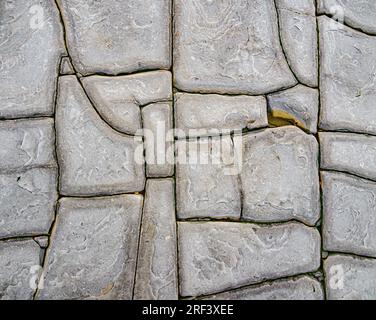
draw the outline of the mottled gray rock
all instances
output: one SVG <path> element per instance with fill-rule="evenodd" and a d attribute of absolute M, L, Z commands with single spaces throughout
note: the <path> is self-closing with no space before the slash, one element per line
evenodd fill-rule
<path fill-rule="evenodd" d="M 37 237 L 33 237 L 34 241 L 36 241 L 40 247 L 44 249 L 48 247 L 49 243 L 49 237 L 47 236 L 39 236 Z"/>
<path fill-rule="evenodd" d="M 150 104 L 142 109 L 142 115 L 144 131 L 144 137 L 146 157 L 146 173 L 147 177 L 163 177 L 172 176 L 174 173 L 174 155 L 173 118 L 172 103 L 156 103 L 154 104 Z"/>
<path fill-rule="evenodd" d="M 313 133 L 317 133 L 317 127 L 319 108 L 319 94 L 318 90 L 301 85 L 297 85 L 296 87 L 280 92 L 273 94 L 267 96 L 270 110 L 271 116 L 276 123 L 281 122 L 291 122 L 300 127 Z"/>
<path fill-rule="evenodd" d="M 132 294 L 136 261 L 139 229 L 142 207 L 142 196 L 133 195 L 86 199 L 73 199 L 63 198 L 59 203 L 59 209 L 50 247 L 47 252 L 46 261 L 46 267 L 44 271 L 44 288 L 39 290 L 37 298 L 42 299 L 131 299 Z"/>
<path fill-rule="evenodd" d="M 135 134 L 137 130 L 142 127 L 141 123 L 140 106 L 155 102 L 172 100 L 172 82 L 171 73 L 167 71 L 155 71 L 126 76 L 113 77 L 93 76 L 82 78 L 82 82 L 86 91 L 100 114 L 112 127 L 119 131 L 129 134 Z"/>
<path fill-rule="evenodd" d="M 177 154 L 176 178 L 177 188 L 177 215 L 179 219 L 196 218 L 240 218 L 241 206 L 240 186 L 237 175 L 229 174 L 227 167 L 232 165 L 233 160 L 231 156 L 233 145 L 230 137 L 225 137 L 221 139 L 217 138 L 187 141 L 183 140 L 176 142 Z"/>
<path fill-rule="evenodd" d="M 31 240 L 26 240 L 22 241 L 4 241 L 0 242 L 0 300 L 32 300 L 34 292 L 33 285 L 36 285 L 38 273 L 38 266 L 40 266 L 40 257 L 41 249 L 35 241 Z"/>
<path fill-rule="evenodd" d="M 59 14 L 53 2 L 49 1 L 27 0 L 1 1 L 0 6 L 0 99 L 0 118 L 11 118 L 52 115 L 54 108 L 54 95 L 60 60 L 64 52 L 63 34 L 59 19 Z"/>
<path fill-rule="evenodd" d="M 373 0 L 317 0 L 318 6 L 318 12 L 321 14 L 328 14 L 333 16 L 333 18 L 339 21 L 344 22 L 350 26 L 361 30 L 367 33 L 376 34 L 376 22 L 375 18 L 376 14 L 376 2 Z"/>
<path fill-rule="evenodd" d="M 340 133 L 320 132 L 319 134 L 321 157 L 321 168 L 332 170 L 342 171 L 358 175 L 370 179 L 376 179 L 376 137 L 358 134 L 344 133 Z"/>
<path fill-rule="evenodd" d="M 328 251 L 344 252 L 357 254 L 367 256 L 376 257 L 376 183 L 343 174 L 324 172 L 322 174 L 323 196 L 323 229 L 324 249 Z"/>
<path fill-rule="evenodd" d="M 54 147 L 55 139 L 53 119 L 43 119 L 39 120 L 13 120 L 0 122 L 0 171 L 8 171 L 21 170 L 33 167 L 48 166 L 56 166 L 56 162 L 54 154 Z"/>
<path fill-rule="evenodd" d="M 321 99 L 320 128 L 326 130 L 342 130 L 376 134 L 376 110 L 375 106 L 376 94 L 376 37 L 369 36 L 353 30 L 327 17 L 319 17 L 321 63 L 320 80 Z"/>
<path fill-rule="evenodd" d="M 298 128 L 290 126 L 266 130 L 252 134 L 244 135 L 244 146 L 243 165 L 241 176 L 243 199 L 243 219 L 262 222 L 272 222 L 296 219 L 313 226 L 320 217 L 320 200 L 318 166 L 318 143 L 314 137 L 306 134 Z"/>
<path fill-rule="evenodd" d="M 317 35 L 317 31 L 315 9 L 315 5 L 314 0 L 276 0 L 279 16 L 281 40 L 287 59 L 292 70 L 301 83 L 314 87 L 318 87 L 318 58 Z"/>
<path fill-rule="evenodd" d="M 175 96 L 175 117 L 177 132 L 178 136 L 183 135 L 192 137 L 206 135 L 215 134 L 219 135 L 220 132 L 240 130 L 247 128 L 254 129 L 268 126 L 266 101 L 264 97 L 240 96 L 203 95 L 195 94 L 177 93 Z"/>
<path fill-rule="evenodd" d="M 296 85 L 296 80 L 290 70 L 286 61 L 279 41 L 277 12 L 273 0 L 256 0 L 251 2 L 247 0 L 231 1 L 216 1 L 176 0 L 174 4 L 174 21 L 175 25 L 174 44 L 174 71 L 175 83 L 178 88 L 186 91 L 201 92 L 261 94 Z"/>
<path fill-rule="evenodd" d="M 174 181 L 171 179 L 149 179 L 146 185 L 145 200 L 139 249 L 135 286 L 134 295 L 134 299 L 159 300 L 167 300 L 178 299 L 177 268 L 177 255 L 174 188 Z"/>
<path fill-rule="evenodd" d="M 168 69 L 170 65 L 170 0 L 136 0 L 128 1 L 108 0 L 104 3 L 100 1 L 56 0 L 61 9 L 67 32 L 67 42 L 73 63 L 78 71 L 83 74 L 97 73 L 116 74 L 148 69 Z"/>
<path fill-rule="evenodd" d="M 55 203 L 57 199 L 57 170 L 53 168 L 34 168 L 21 173 L 0 174 L 0 238 L 33 235 L 44 234 L 48 233 L 54 218 L 55 210 Z"/>
<path fill-rule="evenodd" d="M 250 284 L 292 275 L 315 271 L 320 265 L 320 236 L 317 229 L 308 227 L 298 223 L 291 223 L 275 226 L 260 226 L 252 224 L 229 222 L 212 222 L 202 223 L 178 222 L 180 291 L 182 296 L 196 296 L 209 294 L 231 289 Z"/>
<path fill-rule="evenodd" d="M 296 278 L 272 281 L 272 282 L 265 284 L 257 285 L 245 288 L 227 292 L 207 297 L 206 300 L 324 300 L 324 291 L 319 281 L 307 276 L 302 276 Z"/>
<path fill-rule="evenodd" d="M 367 259 L 349 256 L 347 255 L 334 255 L 324 260 L 324 268 L 326 276 L 326 288 L 327 298 L 330 300 L 376 300 L 376 259 Z"/>
<path fill-rule="evenodd" d="M 57 142 L 57 151 L 60 167 L 60 192 L 64 195 L 82 196 L 87 195 L 104 195 L 140 191 L 144 188 L 144 166 L 142 157 L 134 158 L 137 151 L 142 155 L 142 143 L 136 141 L 131 137 L 119 133 L 110 128 L 97 114 L 84 93 L 75 76 L 64 76 L 59 79 L 59 92 L 56 116 Z"/>
<path fill-rule="evenodd" d="M 60 74 L 65 75 L 71 75 L 75 74 L 75 72 L 72 65 L 69 57 L 63 57 L 61 61 L 60 68 Z"/>

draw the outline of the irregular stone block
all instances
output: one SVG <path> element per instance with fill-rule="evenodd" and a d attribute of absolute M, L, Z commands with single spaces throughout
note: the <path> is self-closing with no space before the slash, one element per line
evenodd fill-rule
<path fill-rule="evenodd" d="M 242 184 L 243 202 L 243 219 L 261 222 L 274 222 L 295 219 L 310 225 L 314 225 L 320 217 L 320 199 L 318 165 L 318 143 L 314 137 L 306 134 L 298 128 L 290 126 L 266 130 L 252 134 L 244 135 L 244 144 L 243 167 L 240 175 Z"/>
<path fill-rule="evenodd" d="M 36 237 L 33 237 L 34 241 L 36 241 L 41 248 L 46 249 L 48 247 L 49 243 L 49 237 L 47 236 L 40 236 Z"/>
<path fill-rule="evenodd" d="M 63 57 L 61 61 L 60 68 L 60 74 L 65 75 L 74 75 L 75 73 L 75 72 L 71 63 L 69 57 Z"/>
<path fill-rule="evenodd" d="M 376 110 L 375 106 L 376 96 L 376 79 L 375 75 L 376 65 L 376 37 L 369 36 L 344 26 L 327 17 L 319 17 L 320 45 L 321 58 L 320 85 L 321 95 L 320 128 L 326 130 L 341 130 L 375 134 L 376 132 Z"/>
<path fill-rule="evenodd" d="M 278 280 L 265 284 L 257 285 L 211 296 L 208 297 L 207 300 L 279 300 L 324 300 L 324 293 L 320 282 L 313 278 L 306 276 L 297 277 L 297 278 Z"/>
<path fill-rule="evenodd" d="M 314 87 L 318 87 L 318 61 L 317 32 L 315 8 L 314 0 L 300 0 L 296 1 L 286 0 L 276 0 L 279 16 L 281 40 L 287 59 L 292 70 L 301 83 Z"/>
<path fill-rule="evenodd" d="M 55 211 L 55 204 L 58 197 L 57 190 L 57 170 L 53 168 L 37 168 L 18 173 L 0 174 L 0 238 L 44 234 L 48 234 L 49 230 L 54 219 Z"/>
<path fill-rule="evenodd" d="M 38 291 L 37 299 L 131 299 L 132 295 L 137 252 L 139 228 L 142 208 L 142 196 L 134 195 L 125 195 L 112 197 L 85 199 L 73 199 L 63 198 L 59 203 L 59 210 L 52 235 L 50 247 L 47 251 L 43 282 L 44 288 Z"/>
<path fill-rule="evenodd" d="M 177 132 L 177 136 L 182 135 L 192 137 L 214 134 L 245 129 L 254 129 L 268 126 L 266 101 L 264 97 L 242 96 L 225 96 L 208 94 L 208 95 L 177 93 L 175 96 L 175 117 Z"/>
<path fill-rule="evenodd" d="M 48 166 L 56 166 L 56 162 L 54 154 L 55 135 L 54 130 L 54 124 L 53 119 L 43 119 L 39 120 L 26 120 L 0 121 L 0 171 L 7 171 L 22 170 L 33 167 Z"/>
<path fill-rule="evenodd" d="M 79 0 L 58 0 L 66 27 L 68 47 L 75 67 L 83 75 L 94 73 L 117 74 L 148 69 L 168 69 L 171 63 L 170 54 L 170 0 L 137 0 L 127 1 L 107 0 L 105 4 L 97 1 L 83 2 Z"/>
<path fill-rule="evenodd" d="M 24 117 L 53 115 L 56 84 L 60 59 L 64 52 L 63 31 L 60 22 L 59 13 L 53 2 L 49 1 L 27 0 L 2 1 L 0 8 L 1 15 L 0 24 L 0 75 L 0 119 L 5 119 Z"/>
<path fill-rule="evenodd" d="M 350 26 L 361 30 L 367 33 L 374 34 L 376 35 L 376 22 L 375 18 L 376 14 L 376 2 L 372 0 L 317 0 L 318 8 L 318 12 L 321 14 L 328 14 L 332 15 L 334 19 L 338 20 L 343 21 Z"/>
<path fill-rule="evenodd" d="M 141 191 L 144 187 L 144 165 L 142 156 L 143 150 L 142 144 L 131 137 L 116 132 L 103 122 L 92 106 L 84 93 L 75 76 L 64 76 L 59 79 L 59 92 L 56 115 L 57 143 L 57 151 L 60 167 L 60 192 L 64 195 L 80 196 L 95 195 L 106 195 Z"/>
<path fill-rule="evenodd" d="M 166 71 L 153 71 L 132 75 L 115 77 L 93 76 L 81 78 L 84 87 L 99 113 L 112 127 L 119 131 L 129 134 L 136 134 L 137 130 L 141 129 L 141 123 L 140 106 L 155 102 L 172 100 L 172 77 L 170 72 Z"/>
<path fill-rule="evenodd" d="M 326 276 L 326 288 L 327 298 L 330 300 L 376 300 L 376 259 L 367 259 L 349 256 L 347 255 L 333 255 L 324 260 L 324 268 Z"/>
<path fill-rule="evenodd" d="M 261 226 L 252 224 L 229 222 L 214 222 L 200 223 L 178 222 L 180 291 L 182 296 L 194 296 L 205 295 L 277 278 L 315 271 L 320 265 L 320 236 L 318 230 L 298 223 L 291 223 L 275 226 Z"/>
<path fill-rule="evenodd" d="M 367 256 L 376 257 L 376 183 L 350 176 L 336 173 L 322 172 L 323 190 L 323 229 L 324 249 L 328 251 L 344 252 Z"/>
<path fill-rule="evenodd" d="M 315 134 L 317 132 L 317 128 L 319 108 L 319 91 L 302 85 L 297 85 L 296 87 L 269 95 L 267 97 L 271 115 L 271 124 L 289 123 L 293 122 L 296 125 Z"/>
<path fill-rule="evenodd" d="M 177 269 L 177 247 L 175 214 L 174 181 L 171 179 L 151 179 L 147 181 L 146 187 L 144 208 L 138 258 L 134 295 L 134 299 L 159 300 L 174 300 L 178 299 Z"/>
<path fill-rule="evenodd" d="M 177 188 L 177 215 L 179 219 L 198 218 L 240 218 L 241 208 L 241 202 L 240 189 L 238 175 L 232 174 L 226 169 L 233 164 L 232 154 L 233 144 L 230 137 L 223 137 L 210 139 L 206 138 L 199 140 L 186 141 L 181 140 L 176 142 L 177 154 L 176 178 Z"/>
<path fill-rule="evenodd" d="M 341 133 L 320 132 L 319 137 L 321 150 L 321 168 L 332 170 L 343 171 L 361 176 L 365 178 L 376 179 L 376 137 L 357 134 Z"/>
<path fill-rule="evenodd" d="M 278 22 L 276 10 L 273 0 L 256 0 L 251 3 L 247 0 L 231 1 L 213 1 L 179 0 L 174 2 L 174 78 L 176 87 L 185 91 L 197 92 L 245 94 L 262 94 L 293 86 L 297 82 L 287 65 L 280 43 L 278 32 Z"/>
<path fill-rule="evenodd" d="M 174 173 L 174 153 L 173 120 L 172 107 L 171 103 L 158 103 L 154 104 L 150 104 L 142 109 L 142 115 L 144 131 L 144 136 L 146 156 L 146 173 L 147 177 L 163 177 L 172 176 Z"/>
<path fill-rule="evenodd" d="M 36 285 L 38 278 L 38 273 L 41 263 L 40 258 L 41 250 L 37 243 L 33 240 L 25 240 L 21 241 L 4 241 L 0 242 L 0 300 L 32 300 L 35 289 L 33 289 L 33 285 Z"/>

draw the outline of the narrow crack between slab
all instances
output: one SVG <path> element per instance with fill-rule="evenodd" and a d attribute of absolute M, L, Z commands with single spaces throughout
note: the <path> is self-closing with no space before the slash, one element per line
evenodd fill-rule
<path fill-rule="evenodd" d="M 358 174 L 354 173 L 344 170 L 328 169 L 324 168 L 320 168 L 320 171 L 323 172 L 334 173 L 346 175 L 351 177 L 356 178 L 367 181 L 367 182 L 372 183 L 376 183 L 376 179 L 369 178 L 369 177 L 367 178 Z"/>

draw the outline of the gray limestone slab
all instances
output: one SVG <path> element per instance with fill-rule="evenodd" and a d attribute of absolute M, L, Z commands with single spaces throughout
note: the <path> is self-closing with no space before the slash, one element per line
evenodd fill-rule
<path fill-rule="evenodd" d="M 178 222 L 180 290 L 181 296 L 195 296 L 206 295 L 268 280 L 315 271 L 320 265 L 320 235 L 317 230 L 298 223 L 290 223 L 274 226 L 262 226 L 244 223 L 226 222 L 208 222 L 204 223 Z"/>
<path fill-rule="evenodd" d="M 177 254 L 174 187 L 174 179 L 149 179 L 146 184 L 145 199 L 143 214 L 135 284 L 134 299 L 151 300 L 178 300 L 178 295 Z"/>
<path fill-rule="evenodd" d="M 95 73 L 114 74 L 126 73 L 149 69 L 168 69 L 171 63 L 170 50 L 170 20 L 171 0 L 134 0 L 128 1 L 108 0 L 104 3 L 96 1 L 64 0 L 56 0 L 61 10 L 67 33 L 67 43 L 74 66 L 83 75 Z"/>
<path fill-rule="evenodd" d="M 131 299 L 132 294 L 137 255 L 138 237 L 142 208 L 142 196 L 136 195 L 126 195 L 101 198 L 83 199 L 78 198 L 74 199 L 64 198 L 59 201 L 58 213 L 51 239 L 51 243 L 46 256 L 46 264 L 43 274 L 43 288 L 38 291 L 37 298 L 42 300 L 61 299 Z"/>
<path fill-rule="evenodd" d="M 75 76 L 64 76 L 59 79 L 59 91 L 56 118 L 57 140 L 57 151 L 60 168 L 60 192 L 64 195 L 78 196 L 105 195 L 141 191 L 144 187 L 144 164 L 142 156 L 143 150 L 142 142 L 137 141 L 133 138 L 115 131 L 100 118 L 86 96 Z"/>
<path fill-rule="evenodd" d="M 256 0 L 251 2 L 247 0 L 231 1 L 216 1 L 176 0 L 174 4 L 174 79 L 176 87 L 184 91 L 197 92 L 245 94 L 262 94 L 293 86 L 297 82 L 288 66 L 282 50 L 278 33 L 278 20 L 274 0 Z"/>
<path fill-rule="evenodd" d="M 310 225 L 314 225 L 320 217 L 320 199 L 318 165 L 318 143 L 314 137 L 295 127 L 289 126 L 278 128 L 269 129 L 256 133 L 247 134 L 243 138 L 243 165 L 241 173 L 241 177 L 243 200 L 243 219 L 261 222 L 275 222 L 295 219 Z"/>
<path fill-rule="evenodd" d="M 74 75 L 75 73 L 75 72 L 72 65 L 69 57 L 64 57 L 61 59 L 60 70 L 60 74 L 63 75 Z"/>
<path fill-rule="evenodd" d="M 0 173 L 0 238 L 5 238 L 21 236 L 44 234 L 48 234 L 55 215 L 55 204 L 58 198 L 57 189 L 57 169 L 53 168 L 34 168 L 24 172 L 14 173 Z"/>

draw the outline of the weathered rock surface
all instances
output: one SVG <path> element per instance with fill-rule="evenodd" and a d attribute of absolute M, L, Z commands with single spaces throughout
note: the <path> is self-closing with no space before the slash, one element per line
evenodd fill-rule
<path fill-rule="evenodd" d="M 63 57 L 61 61 L 60 68 L 60 74 L 63 75 L 74 75 L 75 73 L 75 72 L 72 65 L 69 57 Z"/>
<path fill-rule="evenodd" d="M 116 74 L 148 69 L 168 69 L 170 65 L 170 0 L 137 0 L 127 1 L 107 0 L 105 4 L 97 1 L 83 2 L 79 0 L 58 0 L 66 27 L 68 47 L 74 64 L 77 70 L 84 75 L 95 73 Z"/>
<path fill-rule="evenodd" d="M 139 148 L 142 155 L 142 145 L 131 137 L 119 133 L 110 128 L 97 114 L 84 93 L 75 76 L 64 76 L 59 79 L 59 93 L 56 117 L 57 141 L 57 150 L 60 167 L 60 192 L 64 195 L 82 196 L 91 195 L 107 195 L 121 193 L 141 191 L 144 187 L 144 164 L 140 157 L 135 158 L 135 153 Z"/>
<path fill-rule="evenodd" d="M 33 238 L 34 240 L 41 248 L 46 249 L 48 247 L 49 243 L 49 237 L 47 236 L 38 236 Z"/>
<path fill-rule="evenodd" d="M 323 189 L 323 229 L 324 249 L 327 251 L 344 252 L 357 254 L 367 256 L 376 257 L 376 183 L 343 174 L 324 172 L 322 173 Z"/>
<path fill-rule="evenodd" d="M 39 291 L 37 297 L 41 299 L 131 299 L 135 272 L 139 229 L 142 207 L 142 196 L 132 195 L 87 199 L 71 199 L 63 198 L 59 203 L 59 208 L 55 228 L 53 232 L 50 247 L 47 252 L 44 280 L 44 288 Z"/>
<path fill-rule="evenodd" d="M 324 262 L 324 268 L 326 276 L 326 288 L 327 298 L 330 300 L 376 300 L 376 259 L 367 259 L 354 257 L 346 255 L 334 255 L 328 257 Z"/>
<path fill-rule="evenodd" d="M 376 22 L 375 18 L 376 14 L 376 2 L 372 0 L 317 0 L 318 8 L 318 12 L 321 14 L 325 13 L 326 14 L 332 15 L 334 19 L 344 21 L 348 25 L 355 28 L 360 29 L 367 33 L 376 34 Z"/>
<path fill-rule="evenodd" d="M 244 135 L 244 144 L 243 167 L 240 175 L 242 184 L 243 202 L 243 218 L 251 221 L 268 222 L 274 222 L 295 219 L 310 225 L 314 225 L 320 217 L 320 201 L 318 166 L 318 145 L 315 138 L 294 127 L 290 126 L 266 130 L 252 134 Z"/>
<path fill-rule="evenodd" d="M 231 166 L 234 160 L 232 156 L 233 145 L 230 137 L 206 139 L 187 141 L 176 141 L 177 152 L 178 156 L 176 169 L 177 197 L 177 215 L 179 219 L 198 218 L 240 218 L 241 206 L 240 186 L 237 175 L 229 174 L 227 167 Z"/>
<path fill-rule="evenodd" d="M 265 284 L 258 285 L 214 295 L 207 298 L 209 300 L 324 300 L 324 291 L 319 281 L 307 276 L 303 276 L 284 280 L 278 280 Z"/>
<path fill-rule="evenodd" d="M 101 115 L 113 128 L 124 133 L 133 134 L 142 127 L 141 123 L 140 106 L 155 102 L 172 100 L 172 82 L 171 73 L 167 71 L 154 71 L 125 76 L 113 77 L 93 76 L 82 78 L 82 82 L 85 89 L 96 108 Z"/>
<path fill-rule="evenodd" d="M 180 290 L 181 296 L 196 296 L 214 293 L 250 284 L 292 275 L 315 271 L 320 265 L 320 236 L 317 229 L 308 227 L 298 223 L 291 223 L 275 226 L 262 227 L 254 224 L 227 222 L 212 222 L 202 223 L 178 222 L 179 256 Z"/>
<path fill-rule="evenodd" d="M 0 238 L 44 234 L 48 233 L 54 218 L 55 210 L 55 203 L 57 199 L 57 170 L 53 168 L 35 168 L 24 172 L 4 174 L 0 173 Z"/>
<path fill-rule="evenodd" d="M 154 104 L 150 104 L 142 109 L 142 115 L 144 131 L 144 137 L 146 156 L 146 173 L 147 177 L 163 177 L 172 176 L 174 173 L 174 153 L 173 120 L 172 103 L 156 103 Z"/>
<path fill-rule="evenodd" d="M 271 116 L 276 122 L 291 123 L 291 122 L 298 126 L 315 134 L 317 132 L 317 128 L 319 108 L 319 94 L 318 90 L 301 85 L 297 85 L 296 87 L 283 91 L 272 94 L 267 96 Z M 271 121 L 272 125 L 273 121 Z"/>
<path fill-rule="evenodd" d="M 208 135 L 240 130 L 247 128 L 254 129 L 268 126 L 266 101 L 264 97 L 240 96 L 203 95 L 195 94 L 177 93 L 175 96 L 175 119 L 178 136 L 182 135 L 191 137 Z"/>
<path fill-rule="evenodd" d="M 320 128 L 326 130 L 341 130 L 376 134 L 376 110 L 375 106 L 376 96 L 376 37 L 369 36 L 351 29 L 342 25 L 327 17 L 319 17 L 319 21 L 321 62 L 320 81 L 321 99 Z"/>
<path fill-rule="evenodd" d="M 342 171 L 354 174 L 371 179 L 376 179 L 376 137 L 357 134 L 320 132 L 319 135 L 321 154 L 321 168 L 332 170 Z"/>
<path fill-rule="evenodd" d="M 0 122 L 0 171 L 4 172 L 18 170 L 22 170 L 33 167 L 50 166 L 56 166 L 56 162 L 54 154 L 54 147 L 55 139 L 53 119 L 42 119 L 40 120 L 13 120 Z"/>
<path fill-rule="evenodd" d="M 173 300 L 178 299 L 177 269 L 177 255 L 174 188 L 174 181 L 171 179 L 149 179 L 146 185 L 145 200 L 139 249 L 135 286 L 134 295 L 134 299 Z"/>
<path fill-rule="evenodd" d="M 317 35 L 317 31 L 315 9 L 315 4 L 314 0 L 276 0 L 276 4 L 278 9 L 282 43 L 286 57 L 294 73 L 301 83 L 314 87 L 318 87 L 318 58 Z"/>
<path fill-rule="evenodd" d="M 43 116 L 52 115 L 54 110 L 54 100 L 57 76 L 59 69 L 60 59 L 64 52 L 63 32 L 60 24 L 58 11 L 53 2 L 49 1 L 25 0 L 17 1 L 3 1 L 0 5 L 0 98 L 0 118 L 11 118 Z"/>
<path fill-rule="evenodd" d="M 176 86 L 184 91 L 201 92 L 261 94 L 296 85 L 296 80 L 290 70 L 286 61 L 279 41 L 277 12 L 273 0 L 258 0 L 250 2 L 246 0 L 232 1 L 213 1 L 179 0 L 174 2 L 174 20 L 175 26 L 174 37 L 174 78 Z"/>
<path fill-rule="evenodd" d="M 38 268 L 40 265 L 40 256 L 41 250 L 37 243 L 33 240 L 24 240 L 22 241 L 4 241 L 0 242 L 0 300 L 32 300 L 34 292 L 31 284 L 35 285 L 37 281 L 32 280 L 37 280 Z"/>

